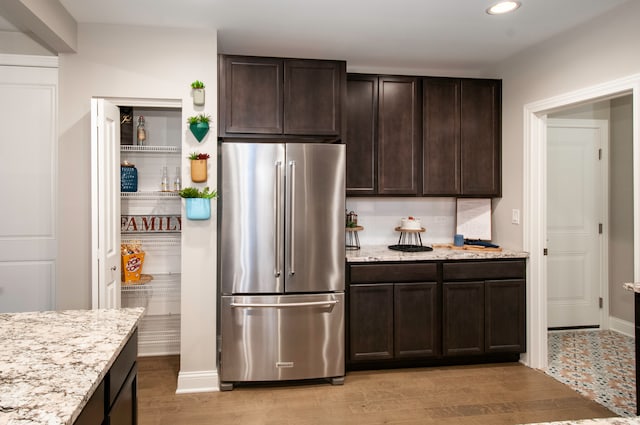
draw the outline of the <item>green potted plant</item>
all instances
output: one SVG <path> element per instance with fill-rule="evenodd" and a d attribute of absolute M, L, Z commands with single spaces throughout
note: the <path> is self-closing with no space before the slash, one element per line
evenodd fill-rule
<path fill-rule="evenodd" d="M 208 186 L 201 190 L 194 187 L 187 187 L 179 191 L 180 197 L 185 198 L 186 206 L 186 213 L 187 219 L 194 220 L 206 220 L 210 218 L 211 212 L 210 200 L 218 195 L 216 191 L 210 191 Z"/>
<path fill-rule="evenodd" d="M 203 82 L 198 80 L 196 80 L 190 84 L 193 92 L 193 102 L 195 106 L 203 106 L 205 103 L 205 86 Z"/>
<path fill-rule="evenodd" d="M 210 115 L 198 114 L 200 115 L 189 117 L 187 120 L 190 130 L 197 140 L 200 143 L 209 130 Z"/>
<path fill-rule="evenodd" d="M 207 159 L 209 159 L 209 154 L 193 152 L 188 157 L 191 163 L 191 181 L 199 183 L 207 181 Z"/>

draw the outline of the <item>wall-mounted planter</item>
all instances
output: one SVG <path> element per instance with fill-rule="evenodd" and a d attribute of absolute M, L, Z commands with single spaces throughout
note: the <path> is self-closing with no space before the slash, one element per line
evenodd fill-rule
<path fill-rule="evenodd" d="M 205 102 L 205 89 L 203 88 L 194 88 L 193 91 L 193 104 L 196 106 L 204 106 Z"/>
<path fill-rule="evenodd" d="M 211 200 L 208 198 L 185 198 L 186 202 L 186 215 L 189 220 L 208 220 L 211 215 L 211 205 L 210 207 Z"/>
<path fill-rule="evenodd" d="M 193 182 L 200 183 L 207 181 L 207 159 L 192 159 L 191 162 L 191 179 Z"/>
<path fill-rule="evenodd" d="M 209 130 L 209 123 L 205 122 L 199 122 L 197 123 L 193 123 L 189 125 L 190 130 L 194 136 L 200 143 L 202 140 L 206 135 Z"/>

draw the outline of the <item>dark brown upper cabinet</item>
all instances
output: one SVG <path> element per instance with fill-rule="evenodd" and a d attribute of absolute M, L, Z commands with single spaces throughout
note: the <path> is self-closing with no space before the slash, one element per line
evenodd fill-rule
<path fill-rule="evenodd" d="M 373 75 L 349 74 L 347 81 L 347 124 L 346 143 L 347 147 L 346 184 L 347 195 L 377 195 L 377 157 L 376 153 L 377 141 L 378 93 L 378 77 Z"/>
<path fill-rule="evenodd" d="M 221 56 L 220 60 L 219 109 L 219 127 L 221 136 L 243 133 L 278 134 L 283 133 L 283 122 L 282 118 L 283 104 L 282 84 L 283 78 L 283 62 L 279 59 L 267 58 L 228 56 Z"/>
<path fill-rule="evenodd" d="M 421 129 L 419 79 L 414 77 L 395 77 L 379 76 L 378 126 L 378 193 L 382 195 L 418 195 L 420 147 L 420 127 Z"/>
<path fill-rule="evenodd" d="M 347 195 L 415 195 L 419 194 L 420 140 L 420 101 L 419 78 L 412 77 L 384 76 L 361 74 L 348 74 L 347 126 Z"/>
<path fill-rule="evenodd" d="M 422 195 L 427 196 L 454 196 L 497 197 L 501 196 L 501 84 L 499 80 L 437 78 L 423 79 L 423 122 Z"/>
<path fill-rule="evenodd" d="M 456 79 L 440 78 L 428 78 L 423 80 L 423 195 L 459 195 L 461 186 L 460 163 L 460 81 Z"/>
<path fill-rule="evenodd" d="M 342 61 L 310 60 L 219 55 L 219 137 L 250 137 L 258 135 L 277 136 L 324 136 L 338 138 L 344 133 L 343 105 L 346 100 L 346 63 Z"/>
<path fill-rule="evenodd" d="M 460 96 L 460 136 L 461 152 L 460 156 L 461 182 L 461 196 L 476 196 L 497 197 L 501 196 L 501 82 L 496 80 L 485 80 L 463 79 L 461 83 Z"/>

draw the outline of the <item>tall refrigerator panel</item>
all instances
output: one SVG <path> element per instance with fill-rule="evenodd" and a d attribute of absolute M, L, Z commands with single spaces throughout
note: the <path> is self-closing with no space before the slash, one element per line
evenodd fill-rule
<path fill-rule="evenodd" d="M 220 241 L 221 317 L 221 378 L 224 383 L 319 378 L 333 378 L 333 382 L 341 382 L 344 372 L 344 215 L 345 177 L 345 146 L 337 144 L 222 143 L 220 200 L 221 206 Z"/>

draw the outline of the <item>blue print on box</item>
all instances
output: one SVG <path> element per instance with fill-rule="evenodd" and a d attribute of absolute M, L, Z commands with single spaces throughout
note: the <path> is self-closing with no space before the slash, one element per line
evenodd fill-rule
<path fill-rule="evenodd" d="M 138 186 L 138 178 L 137 169 L 132 166 L 121 166 L 121 192 L 137 192 Z"/>

